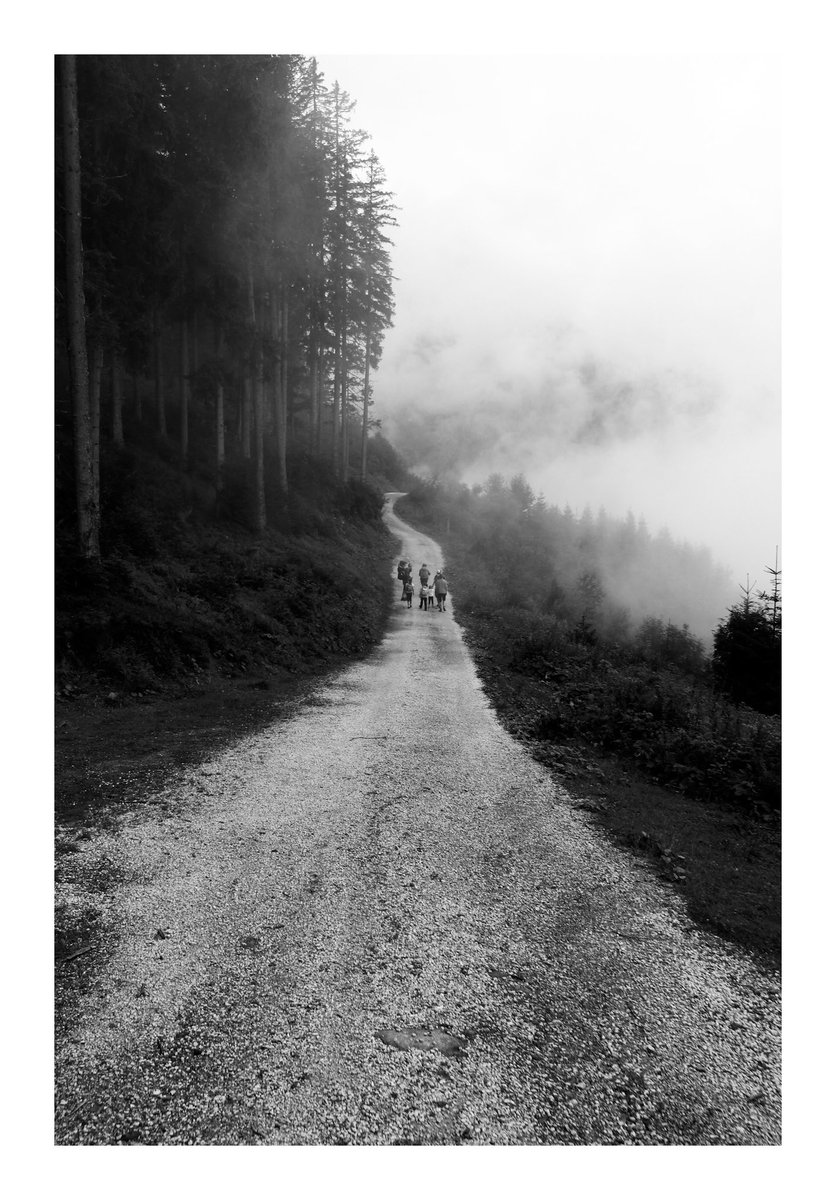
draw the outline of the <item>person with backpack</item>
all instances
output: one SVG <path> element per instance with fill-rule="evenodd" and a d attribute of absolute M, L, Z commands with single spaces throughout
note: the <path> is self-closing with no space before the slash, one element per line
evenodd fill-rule
<path fill-rule="evenodd" d="M 428 602 L 430 594 L 430 589 L 428 583 L 423 582 L 420 587 L 420 591 L 419 593 L 420 597 L 419 610 L 423 609 L 423 610 L 428 611 Z"/>
<path fill-rule="evenodd" d="M 446 612 L 446 600 L 448 589 L 448 585 L 442 569 L 436 573 L 434 580 L 434 587 L 436 602 L 439 611 Z"/>
<path fill-rule="evenodd" d="M 419 571 L 419 580 L 422 585 L 427 585 L 429 581 L 430 571 L 426 563 L 423 563 Z"/>
<path fill-rule="evenodd" d="M 411 579 L 404 582 L 403 597 L 406 601 L 407 607 L 411 609 L 412 605 L 412 598 L 414 591 L 413 585 Z"/>
<path fill-rule="evenodd" d="M 402 579 L 403 585 L 401 600 L 407 599 L 407 585 L 412 586 L 412 570 L 411 563 L 406 561 L 399 576 Z"/>

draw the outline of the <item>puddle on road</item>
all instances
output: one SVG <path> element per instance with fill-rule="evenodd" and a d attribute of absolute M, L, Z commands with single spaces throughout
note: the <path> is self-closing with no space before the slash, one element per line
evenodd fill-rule
<path fill-rule="evenodd" d="M 415 1027 L 407 1027 L 402 1029 L 385 1029 L 377 1031 L 376 1036 L 387 1045 L 400 1050 L 417 1049 L 427 1051 L 436 1051 L 449 1057 L 459 1057 L 467 1046 L 465 1040 L 437 1028 Z"/>

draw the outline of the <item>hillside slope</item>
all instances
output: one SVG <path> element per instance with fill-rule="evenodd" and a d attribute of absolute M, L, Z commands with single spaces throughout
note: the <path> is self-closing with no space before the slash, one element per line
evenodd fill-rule
<path fill-rule="evenodd" d="M 246 526 L 248 498 L 244 472 L 231 468 L 222 504 L 200 473 L 186 474 L 149 446 L 103 453 L 102 561 L 83 564 L 74 553 L 72 522 L 60 516 L 70 510 L 70 458 L 59 444 L 55 649 L 56 667 L 58 808 L 84 819 L 100 809 L 102 799 L 127 792 L 137 770 L 155 769 L 199 757 L 205 739 L 214 743 L 273 716 L 305 679 L 364 655 L 379 642 L 388 613 L 394 541 L 381 521 L 382 492 L 355 481 L 339 485 L 323 465 L 302 458 L 292 462 L 292 500 L 283 510 L 274 499 L 272 527 L 259 537 Z"/>

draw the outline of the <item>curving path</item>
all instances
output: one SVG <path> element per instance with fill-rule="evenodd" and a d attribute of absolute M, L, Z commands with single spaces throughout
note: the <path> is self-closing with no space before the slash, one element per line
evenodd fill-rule
<path fill-rule="evenodd" d="M 446 614 L 402 606 L 393 568 L 393 616 L 387 636 L 375 654 L 314 690 L 296 717 L 245 739 L 147 799 L 151 815 L 128 817 L 66 858 L 58 899 L 79 907 L 95 898 L 109 931 L 96 953 L 79 960 L 88 985 L 79 993 L 71 963 L 59 971 L 56 1140 L 66 1143 L 697 1143 L 771 1143 L 779 1141 L 778 983 L 745 956 L 691 926 L 677 897 L 625 854 L 611 847 L 493 716 L 454 618 L 455 588 Z M 414 565 L 442 563 L 439 547 L 393 515 L 390 495 L 385 516 Z"/>

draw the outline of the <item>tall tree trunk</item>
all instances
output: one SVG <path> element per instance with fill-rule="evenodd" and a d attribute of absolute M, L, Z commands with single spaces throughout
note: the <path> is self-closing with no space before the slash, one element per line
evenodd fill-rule
<path fill-rule="evenodd" d="M 319 382 L 318 375 L 318 354 L 315 341 L 311 348 L 309 363 L 310 413 L 310 451 L 313 456 L 317 453 L 319 440 L 319 429 L 318 420 L 319 416 L 318 405 Z"/>
<path fill-rule="evenodd" d="M 286 396 L 287 362 L 286 298 L 284 288 L 276 286 L 273 293 L 271 306 L 272 338 L 278 349 L 278 357 L 274 367 L 272 383 L 275 433 L 278 464 L 278 483 L 282 497 L 286 497 L 288 493 L 287 458 L 287 401 Z"/>
<path fill-rule="evenodd" d="M 332 467 L 334 475 L 339 477 L 340 471 L 340 450 L 341 446 L 340 431 L 340 391 L 341 373 L 340 332 L 338 320 L 335 316 L 335 346 L 333 392 L 333 430 L 332 453 Z"/>
<path fill-rule="evenodd" d="M 200 327 L 197 311 L 192 316 L 190 324 L 190 373 L 193 380 L 197 378 L 197 374 L 200 364 Z"/>
<path fill-rule="evenodd" d="M 341 375 L 340 402 L 340 454 L 339 477 L 342 482 L 347 481 L 348 436 L 347 389 L 346 373 L 344 369 Z"/>
<path fill-rule="evenodd" d="M 342 336 L 341 401 L 341 450 L 340 477 L 343 482 L 347 482 L 349 473 L 349 428 L 348 395 L 347 333 L 344 325 Z"/>
<path fill-rule="evenodd" d="M 346 247 L 340 245 L 339 239 L 346 235 L 342 225 L 341 169 L 340 151 L 341 115 L 339 86 L 335 81 L 334 88 L 334 132 L 335 138 L 334 161 L 335 165 L 334 188 L 335 220 L 337 231 L 337 245 L 335 257 L 334 320 L 335 350 L 333 393 L 333 431 L 332 466 L 334 475 L 339 478 L 341 474 L 340 401 L 340 388 L 342 376 L 342 334 L 345 318 L 343 302 L 343 255 Z"/>
<path fill-rule="evenodd" d="M 153 318 L 154 383 L 156 416 L 158 433 L 163 438 L 167 437 L 167 429 L 165 399 L 163 377 L 162 342 L 162 335 L 159 308 L 155 306 Z"/>
<path fill-rule="evenodd" d="M 98 490 L 93 461 L 87 352 L 81 207 L 81 172 L 77 96 L 76 59 L 74 55 L 60 55 L 60 67 L 66 254 L 68 343 L 73 414 L 75 483 L 79 553 L 86 559 L 97 559 L 99 555 L 99 528 L 100 518 Z"/>
<path fill-rule="evenodd" d="M 191 368 L 189 342 L 189 323 L 187 318 L 183 317 L 180 322 L 180 451 L 181 463 L 185 468 L 188 464 L 189 448 L 189 417 L 191 386 L 190 372 Z"/>
<path fill-rule="evenodd" d="M 248 278 L 248 285 L 251 329 L 254 335 L 252 392 L 254 413 L 255 489 L 254 524 L 257 532 L 262 533 L 266 527 L 266 514 L 264 464 L 264 371 L 263 350 L 260 325 L 261 303 L 256 308 L 252 271 L 250 267 Z"/>
<path fill-rule="evenodd" d="M 142 422 L 143 413 L 142 396 L 138 372 L 134 372 L 131 377 L 132 383 L 132 391 L 135 417 L 138 423 Z"/>
<path fill-rule="evenodd" d="M 252 425 L 253 399 L 251 369 L 249 359 L 246 364 L 243 382 L 241 417 L 241 444 L 243 457 L 248 461 L 252 456 Z"/>
<path fill-rule="evenodd" d="M 224 479 L 225 453 L 225 439 L 224 384 L 221 368 L 223 349 L 223 333 L 216 322 L 215 329 L 215 354 L 218 372 L 215 388 L 215 442 L 216 446 L 215 461 L 215 470 L 216 492 L 219 497 L 223 489 Z"/>
<path fill-rule="evenodd" d="M 216 441 L 216 490 L 219 494 L 223 490 L 225 457 L 224 396 L 225 390 L 223 381 L 219 379 L 216 384 L 215 407 Z"/>
<path fill-rule="evenodd" d="M 289 308 L 287 286 L 283 285 L 281 292 L 281 351 L 280 374 L 280 407 L 281 413 L 279 469 L 279 485 L 282 496 L 288 496 L 287 457 L 288 427 L 288 408 L 289 352 Z"/>
<path fill-rule="evenodd" d="M 324 417 L 325 399 L 324 395 L 325 387 L 325 373 L 323 369 L 323 359 L 322 350 L 319 346 L 317 351 L 316 374 L 317 438 L 316 450 L 319 456 L 324 455 L 324 430 L 325 424 Z"/>
<path fill-rule="evenodd" d="M 360 474 L 361 480 L 365 483 L 367 476 L 367 464 L 370 392 L 370 362 L 371 358 L 370 345 L 370 334 L 368 326 L 366 330 L 364 365 L 363 410 L 361 441 L 361 465 Z"/>
<path fill-rule="evenodd" d="M 113 350 L 111 358 L 112 406 L 112 437 L 114 445 L 118 447 L 124 446 L 124 438 L 122 413 L 123 401 L 123 378 L 121 357 L 118 351 Z"/>
<path fill-rule="evenodd" d="M 92 347 L 89 396 L 91 453 L 93 474 L 95 483 L 100 479 L 101 403 L 102 380 L 104 372 L 104 351 L 101 344 L 97 343 Z"/>
<path fill-rule="evenodd" d="M 254 398 L 255 504 L 255 527 L 258 532 L 263 532 L 266 527 L 265 470 L 264 445 L 264 366 L 263 351 L 260 339 L 256 343 L 253 386 Z"/>

